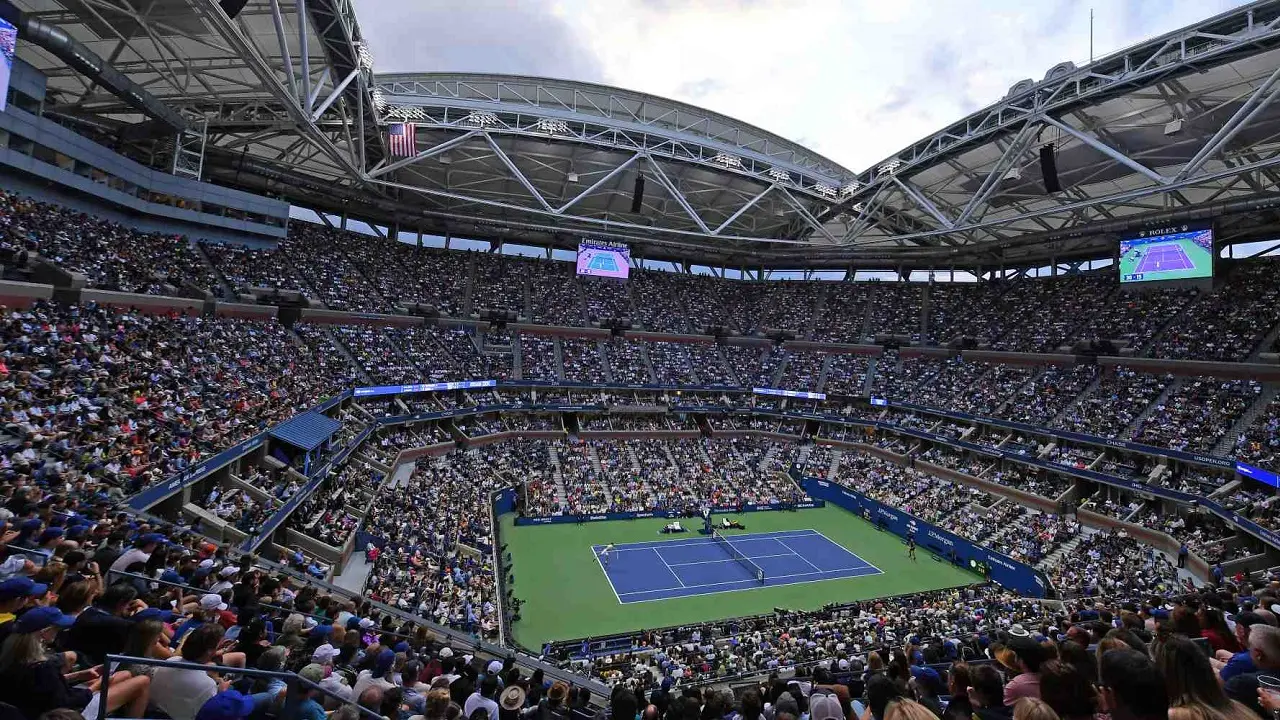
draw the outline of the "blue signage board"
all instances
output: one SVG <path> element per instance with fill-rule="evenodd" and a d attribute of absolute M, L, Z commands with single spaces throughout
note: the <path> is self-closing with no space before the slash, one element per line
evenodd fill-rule
<path fill-rule="evenodd" d="M 689 517 L 683 510 L 655 510 L 657 511 L 595 513 L 580 516 L 575 514 L 537 517 L 518 517 L 515 521 L 515 525 L 539 525 L 605 521 L 656 518 L 697 520 Z M 713 506 L 712 513 L 727 513 L 806 509 L 826 506 L 820 499 L 794 503 L 746 504 L 739 506 Z"/>
<path fill-rule="evenodd" d="M 795 391 L 772 388 L 755 387 L 751 391 L 756 394 L 815 400 L 825 400 L 827 395 L 823 393 L 808 392 L 802 391 Z"/>
<path fill-rule="evenodd" d="M 366 397 L 401 394 L 447 391 L 497 387 L 497 380 L 472 380 L 437 383 L 357 387 L 353 391 L 353 397 Z"/>

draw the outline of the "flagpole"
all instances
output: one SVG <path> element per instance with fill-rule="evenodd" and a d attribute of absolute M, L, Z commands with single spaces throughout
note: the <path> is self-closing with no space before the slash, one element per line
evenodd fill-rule
<path fill-rule="evenodd" d="M 1092 64 L 1094 60 L 1094 10 L 1091 6 L 1090 10 L 1089 23 L 1089 63 Z"/>

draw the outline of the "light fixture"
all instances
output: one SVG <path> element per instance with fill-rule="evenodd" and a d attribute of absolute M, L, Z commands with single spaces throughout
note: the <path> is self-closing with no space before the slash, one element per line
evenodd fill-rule
<path fill-rule="evenodd" d="M 768 171 L 768 175 L 778 182 L 791 182 L 791 175 L 786 171 L 779 168 L 772 168 Z"/>
<path fill-rule="evenodd" d="M 427 117 L 423 108 L 418 106 L 398 105 L 387 112 L 393 116 L 405 119 L 421 119 Z"/>
<path fill-rule="evenodd" d="M 865 210 L 865 204 L 860 202 L 853 205 L 852 209 L 856 212 L 861 213 Z"/>
<path fill-rule="evenodd" d="M 1163 131 L 1166 136 L 1170 136 L 1182 131 L 1184 122 L 1184 118 L 1175 118 L 1165 125 Z"/>
<path fill-rule="evenodd" d="M 379 110 L 383 109 L 388 105 L 384 93 L 379 89 L 374 89 L 371 94 L 374 105 Z"/>
<path fill-rule="evenodd" d="M 1021 180 L 1021 169 L 1015 166 L 1006 171 L 1002 179 L 1005 180 Z"/>
<path fill-rule="evenodd" d="M 710 161 L 726 167 L 742 168 L 742 163 L 741 158 L 722 152 L 715 155 Z"/>
<path fill-rule="evenodd" d="M 816 183 L 813 188 L 814 192 L 827 197 L 833 197 L 837 194 L 835 188 L 823 183 Z"/>
<path fill-rule="evenodd" d="M 579 175 L 575 172 L 571 172 L 567 174 L 567 182 L 575 183 L 579 181 Z"/>
<path fill-rule="evenodd" d="M 359 64 L 362 69 L 367 70 L 372 70 L 374 63 L 374 59 L 370 49 L 368 43 L 364 42 L 356 43 Z"/>
<path fill-rule="evenodd" d="M 898 168 L 902 165 L 902 161 L 895 159 L 884 162 L 878 167 L 877 172 L 880 174 L 887 174 L 891 175 L 895 173 Z"/>
<path fill-rule="evenodd" d="M 464 119 L 465 122 L 483 127 L 487 127 L 491 125 L 497 124 L 498 120 L 497 116 L 492 113 L 473 111 L 468 114 Z"/>
<path fill-rule="evenodd" d="M 443 153 L 438 157 L 438 162 L 443 165 L 448 165 L 452 164 L 452 157 L 447 153 Z"/>
<path fill-rule="evenodd" d="M 861 188 L 861 184 L 858 181 L 854 181 L 841 188 L 840 194 L 842 198 L 846 198 L 850 197 L 854 194 Z"/>
<path fill-rule="evenodd" d="M 539 119 L 536 123 L 536 131 L 551 134 L 569 134 L 569 127 L 566 122 L 560 120 L 550 119 Z"/>

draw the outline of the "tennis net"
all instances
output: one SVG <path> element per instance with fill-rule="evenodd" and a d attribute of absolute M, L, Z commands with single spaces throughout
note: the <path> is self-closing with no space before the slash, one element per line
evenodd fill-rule
<path fill-rule="evenodd" d="M 712 536 L 730 556 L 750 572 L 755 579 L 762 584 L 765 582 L 765 574 L 762 568 L 755 563 L 748 557 L 736 548 L 733 545 L 729 540 L 719 533 L 719 531 L 713 529 Z"/>

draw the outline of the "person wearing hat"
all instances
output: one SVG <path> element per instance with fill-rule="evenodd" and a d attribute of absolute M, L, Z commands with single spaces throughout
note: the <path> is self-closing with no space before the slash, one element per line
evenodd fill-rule
<path fill-rule="evenodd" d="M 302 693 L 297 717 L 301 720 L 325 720 L 326 716 L 324 708 L 316 698 L 322 694 L 317 688 L 305 687 Z M 315 663 L 311 663 L 302 668 L 298 673 L 299 677 L 319 687 L 324 680 L 327 672 L 324 666 Z"/>
<path fill-rule="evenodd" d="M 26 717 L 35 718 L 50 710 L 61 708 L 85 710 L 94 699 L 93 691 L 77 684 L 98 680 L 99 668 L 66 674 L 66 656 L 61 653 L 50 654 L 52 641 L 59 631 L 71 625 L 74 620 L 54 607 L 37 607 L 27 611 L 14 621 L 11 635 L 5 641 L 6 652 L 0 656 L 0 701 L 14 706 Z M 130 717 L 142 717 L 147 705 L 150 679 L 145 677 L 132 677 L 127 671 L 113 675 L 108 711 L 126 708 Z"/>
<path fill-rule="evenodd" d="M 1264 619 L 1258 613 L 1251 611 L 1245 611 L 1235 615 L 1233 634 L 1242 647 L 1246 647 L 1243 651 L 1235 653 L 1224 650 L 1218 650 L 1210 661 L 1224 683 L 1241 674 L 1258 672 L 1247 647 L 1250 628 L 1254 625 L 1265 624 Z"/>
<path fill-rule="evenodd" d="M 511 685 L 502 691 L 498 699 L 500 720 L 518 720 L 524 707 L 526 696 L 524 689 L 517 685 Z"/>
<path fill-rule="evenodd" d="M 535 706 L 524 711 L 523 716 L 532 720 L 546 720 L 552 718 L 556 720 L 566 720 L 571 717 L 571 709 L 568 703 L 569 687 L 564 681 L 557 681 L 552 684 L 545 697 Z"/>
<path fill-rule="evenodd" d="M 158 533 L 147 533 L 140 536 L 135 542 L 133 547 L 123 553 L 110 565 L 109 570 L 115 572 L 123 572 L 130 566 L 137 562 L 146 562 L 150 559 L 151 555 L 159 546 L 165 542 L 165 537 Z"/>
<path fill-rule="evenodd" d="M 252 697 L 244 695 L 233 689 L 227 689 L 216 694 L 204 703 L 195 716 L 195 720 L 240 720 L 252 714 L 255 708 L 255 703 Z"/>
<path fill-rule="evenodd" d="M 1044 658 L 1044 651 L 1041 645 L 1024 629 L 1019 625 L 1012 625 L 1006 635 L 1005 647 L 1013 653 L 1011 668 L 1018 674 L 1005 685 L 1003 701 L 1006 706 L 1011 706 L 1023 697 L 1033 697 L 1039 699 L 1040 695 L 1039 667 Z"/>
<path fill-rule="evenodd" d="M 196 609 L 189 618 L 176 629 L 172 642 L 175 648 L 181 643 L 186 634 L 206 623 L 218 624 L 218 620 L 222 611 L 226 610 L 228 606 L 218 594 L 206 593 L 200 597 Z"/>
<path fill-rule="evenodd" d="M 37 583 L 25 576 L 8 578 L 0 583 L 0 626 L 13 621 L 21 611 L 35 602 L 48 591 L 48 585 Z"/>
<path fill-rule="evenodd" d="M 367 687 L 377 687 L 384 691 L 389 690 L 395 686 L 391 678 L 392 672 L 396 662 L 396 653 L 390 648 L 382 647 L 374 658 L 374 665 L 372 669 L 361 670 L 352 689 L 353 697 L 359 698 Z"/>

